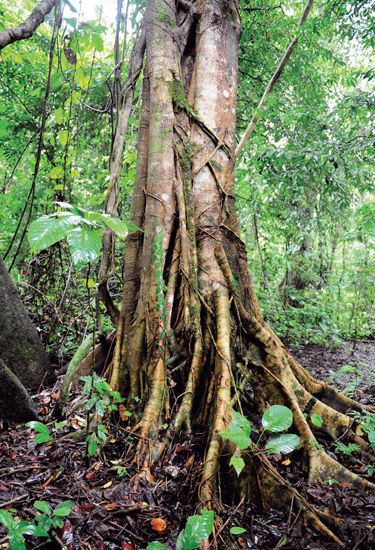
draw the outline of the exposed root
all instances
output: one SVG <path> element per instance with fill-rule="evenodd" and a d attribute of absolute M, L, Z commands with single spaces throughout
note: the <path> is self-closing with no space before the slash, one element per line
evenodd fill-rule
<path fill-rule="evenodd" d="M 175 420 L 175 429 L 178 433 L 184 426 L 189 431 L 191 428 L 191 416 L 194 397 L 203 366 L 203 349 L 201 340 L 199 337 L 195 343 L 192 362 L 191 363 L 185 392 Z"/>
<path fill-rule="evenodd" d="M 222 439 L 217 433 L 226 428 L 231 418 L 231 404 L 230 385 L 231 381 L 230 356 L 230 316 L 228 292 L 222 289 L 218 289 L 215 295 L 217 334 L 217 351 L 215 369 L 216 386 L 215 409 L 213 412 L 212 433 L 204 464 L 200 492 L 200 500 L 206 506 L 211 507 L 215 496 L 216 477 Z"/>

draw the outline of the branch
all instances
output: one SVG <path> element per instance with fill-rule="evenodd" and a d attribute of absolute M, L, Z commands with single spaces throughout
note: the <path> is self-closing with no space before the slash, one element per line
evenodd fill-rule
<path fill-rule="evenodd" d="M 265 103 L 268 96 L 272 91 L 277 81 L 281 75 L 300 37 L 300 30 L 303 23 L 305 22 L 313 4 L 313 0 L 307 0 L 306 4 L 298 24 L 297 30 L 293 38 L 285 52 L 280 62 L 278 67 L 269 82 L 258 105 L 254 114 L 235 151 L 236 156 L 239 156 L 243 149 L 245 144 L 251 135 L 258 120 L 258 113 Z"/>
<path fill-rule="evenodd" d="M 0 50 L 13 42 L 31 37 L 39 25 L 43 22 L 45 17 L 60 0 L 42 0 L 34 9 L 26 20 L 16 27 L 4 30 L 0 32 Z"/>

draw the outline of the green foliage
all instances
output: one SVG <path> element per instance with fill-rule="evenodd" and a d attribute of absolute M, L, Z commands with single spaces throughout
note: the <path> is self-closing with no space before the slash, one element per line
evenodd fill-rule
<path fill-rule="evenodd" d="M 39 526 L 46 531 L 48 531 L 52 528 L 61 528 L 63 525 L 63 521 L 59 518 L 65 517 L 69 515 L 75 503 L 71 501 L 65 501 L 60 503 L 52 510 L 50 505 L 45 501 L 35 501 L 33 505 L 36 509 L 43 513 L 36 516 L 36 520 Z"/>
<path fill-rule="evenodd" d="M 53 438 L 51 436 L 50 431 L 47 426 L 40 422 L 36 421 L 31 421 L 25 424 L 25 425 L 30 428 L 38 432 L 38 436 L 37 434 L 35 438 L 35 443 L 44 443 L 52 440 Z"/>
<path fill-rule="evenodd" d="M 93 375 L 80 377 L 85 383 L 82 390 L 82 394 L 87 398 L 85 409 L 87 421 L 86 435 L 87 451 L 90 456 L 94 455 L 97 451 L 99 446 L 107 441 L 108 432 L 106 427 L 100 423 L 96 426 L 95 430 L 90 433 L 90 413 L 95 413 L 99 418 L 103 418 L 105 415 L 109 415 L 114 411 L 118 410 L 118 405 L 124 402 L 124 398 L 120 396 L 119 392 L 113 390 L 106 380 L 93 373 Z"/>
<path fill-rule="evenodd" d="M 335 442 L 334 446 L 336 451 L 341 453 L 345 455 L 350 455 L 359 450 L 361 449 L 360 445 L 354 443 L 350 443 L 347 445 L 341 442 Z"/>
<path fill-rule="evenodd" d="M 199 547 L 203 541 L 209 537 L 213 528 L 214 516 L 214 512 L 210 510 L 202 510 L 201 515 L 190 516 L 187 520 L 186 526 L 180 533 L 177 539 L 176 546 L 176 550 L 193 550 Z"/>
<path fill-rule="evenodd" d="M 74 264 L 83 265 L 88 262 L 92 262 L 99 255 L 101 243 L 101 235 L 100 231 L 103 225 L 111 228 L 120 238 L 124 239 L 127 235 L 128 229 L 141 230 L 135 226 L 129 223 L 105 214 L 85 210 L 85 209 L 76 207 L 64 202 L 58 202 L 59 207 L 69 209 L 66 211 L 59 211 L 53 214 L 39 218 L 32 223 L 28 230 L 28 238 L 32 251 L 39 251 L 46 248 L 67 237 L 70 251 L 72 258 Z"/>
<path fill-rule="evenodd" d="M 0 522 L 5 526 L 9 541 L 9 545 L 12 550 L 26 550 L 27 547 L 25 539 L 27 535 L 39 537 L 49 537 L 48 531 L 52 528 L 62 527 L 63 523 L 60 518 L 65 517 L 69 515 L 74 504 L 72 501 L 65 501 L 60 503 L 52 510 L 48 502 L 44 501 L 35 501 L 33 505 L 37 509 L 43 513 L 36 516 L 36 524 L 28 520 L 22 521 L 18 518 L 13 516 L 11 512 L 17 512 L 13 508 L 8 511 L 4 510 L 0 510 Z"/>
<path fill-rule="evenodd" d="M 291 410 L 285 406 L 273 405 L 266 410 L 262 417 L 262 422 L 263 430 L 261 431 L 256 443 L 253 443 L 249 436 L 251 432 L 257 432 L 251 426 L 249 420 L 239 413 L 233 410 L 233 423 L 228 426 L 228 429 L 220 431 L 219 434 L 233 443 L 241 450 L 250 449 L 250 453 L 267 452 L 270 454 L 285 453 L 289 453 L 296 449 L 300 442 L 299 436 L 292 434 L 282 434 L 278 436 L 271 437 L 266 444 L 264 450 L 259 450 L 259 443 L 265 432 L 277 433 L 288 429 L 293 424 L 293 415 Z M 229 464 L 234 467 L 238 477 L 245 466 L 244 460 L 237 455 L 233 455 Z"/>
<path fill-rule="evenodd" d="M 243 528 L 239 526 L 234 526 L 230 528 L 230 534 L 237 535 L 242 534 L 246 532 L 246 529 Z"/>

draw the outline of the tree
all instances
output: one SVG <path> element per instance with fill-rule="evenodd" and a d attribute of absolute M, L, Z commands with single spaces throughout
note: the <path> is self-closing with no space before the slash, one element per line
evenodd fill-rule
<path fill-rule="evenodd" d="M 291 356 L 263 318 L 254 291 L 248 267 L 245 246 L 240 236 L 234 202 L 235 136 L 238 44 L 240 33 L 240 17 L 236 1 L 172 2 L 148 0 L 145 14 L 146 64 L 144 69 L 136 180 L 133 196 L 130 221 L 144 230 L 130 233 L 126 243 L 124 293 L 119 319 L 111 385 L 123 393 L 136 418 L 139 438 L 136 460 L 145 473 L 161 457 L 173 433 L 191 429 L 198 423 L 207 425 L 209 433 L 199 497 L 201 504 L 213 507 L 218 501 L 218 469 L 223 440 L 220 434 L 232 420 L 232 399 L 241 408 L 241 397 L 237 388 L 243 388 L 249 380 L 254 390 L 254 403 L 260 413 L 270 404 L 285 404 L 293 411 L 294 425 L 301 438 L 301 448 L 311 481 L 328 478 L 374 490 L 373 484 L 346 469 L 325 452 L 317 442 L 308 415 L 317 414 L 322 418 L 322 428 L 333 440 L 348 431 L 352 440 L 366 447 L 367 443 L 352 430 L 352 420 L 345 414 L 348 409 L 360 411 L 366 408 L 311 377 Z M 334 537 L 323 525 L 314 510 L 283 481 L 266 458 L 257 455 L 252 461 L 251 476 L 256 472 L 264 498 L 275 500 L 294 496 L 316 527 Z M 163 436 L 161 429 L 166 420 L 170 426 L 167 437 Z M 179 361 L 172 375 L 168 365 L 173 361 Z"/>
<path fill-rule="evenodd" d="M 0 400 L 0 417 L 12 420 L 25 420 L 36 417 L 36 412 L 31 400 L 28 396 L 25 387 L 35 389 L 52 374 L 51 367 L 47 356 L 44 351 L 36 330 L 32 324 L 22 303 L 16 288 L 9 275 L 2 259 L 0 258 L 0 368 L 1 379 Z"/>
<path fill-rule="evenodd" d="M 291 356 L 263 318 L 253 287 L 247 261 L 246 249 L 240 235 L 235 207 L 234 190 L 236 104 L 240 26 L 238 5 L 235 0 L 170 1 L 148 0 L 142 31 L 130 64 L 129 77 L 119 101 L 117 142 L 112 151 L 110 188 L 107 197 L 107 210 L 117 207 L 116 191 L 121 165 L 121 154 L 135 79 L 141 69 L 145 44 L 146 62 L 143 73 L 142 108 L 139 130 L 137 166 L 130 221 L 143 230 L 131 232 L 126 242 L 123 300 L 119 313 L 106 293 L 104 298 L 117 325 L 116 347 L 111 378 L 112 388 L 121 390 L 137 423 L 134 429 L 140 439 L 134 459 L 145 476 L 162 457 L 171 439 L 199 424 L 207 427 L 207 446 L 199 494 L 201 504 L 212 508 L 219 503 L 218 479 L 219 461 L 225 443 L 220 434 L 231 423 L 233 416 L 232 404 L 245 412 L 251 400 L 260 414 L 271 404 L 285 404 L 293 411 L 294 425 L 301 438 L 300 454 L 312 480 L 329 478 L 374 490 L 373 485 L 340 465 L 317 444 L 310 418 L 315 414 L 322 418 L 321 429 L 334 439 L 345 433 L 354 441 L 367 448 L 368 443 L 354 432 L 347 410 L 369 410 L 311 377 Z M 294 500 L 317 529 L 335 538 L 323 524 L 318 512 L 284 481 L 263 454 L 255 454 L 247 470 L 248 478 L 258 480 L 263 502 Z M 110 248 L 104 245 L 100 283 L 104 289 Z M 241 493 L 256 486 L 246 480 L 237 487 Z M 244 395 L 248 383 L 253 387 L 254 397 Z"/>

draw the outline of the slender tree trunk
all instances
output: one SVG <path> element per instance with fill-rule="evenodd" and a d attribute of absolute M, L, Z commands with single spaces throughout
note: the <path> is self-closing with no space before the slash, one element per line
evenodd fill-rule
<path fill-rule="evenodd" d="M 237 81 L 237 53 L 240 34 L 240 20 L 236 0 L 203 0 L 199 2 L 148 0 L 145 14 L 146 62 L 144 71 L 137 168 L 130 221 L 144 230 L 129 235 L 126 245 L 124 295 L 119 317 L 111 384 L 127 397 L 128 407 L 133 410 L 139 439 L 135 460 L 143 472 L 148 471 L 162 456 L 172 437 L 199 424 L 207 426 L 207 445 L 199 497 L 204 506 L 213 506 L 219 501 L 218 482 L 219 460 L 224 442 L 219 434 L 232 420 L 232 398 L 241 406 L 240 388 L 250 380 L 254 390 L 254 402 L 260 413 L 271 403 L 286 404 L 294 413 L 294 426 L 301 438 L 301 448 L 311 480 L 332 477 L 339 481 L 373 489 L 373 485 L 340 465 L 318 445 L 307 416 L 316 413 L 323 418 L 322 429 L 334 439 L 346 431 L 353 440 L 368 445 L 351 430 L 352 420 L 344 414 L 348 409 L 361 410 L 361 406 L 311 377 L 290 355 L 264 320 L 255 295 L 247 263 L 246 248 L 240 236 L 234 202 L 235 124 Z M 283 480 L 265 457 L 256 456 L 249 472 L 260 480 L 264 500 L 294 499 L 315 527 L 339 541 L 322 523 L 317 512 Z M 167 422 L 170 426 L 165 437 L 162 427 Z M 177 367 L 169 370 L 169 364 L 177 361 Z"/>

